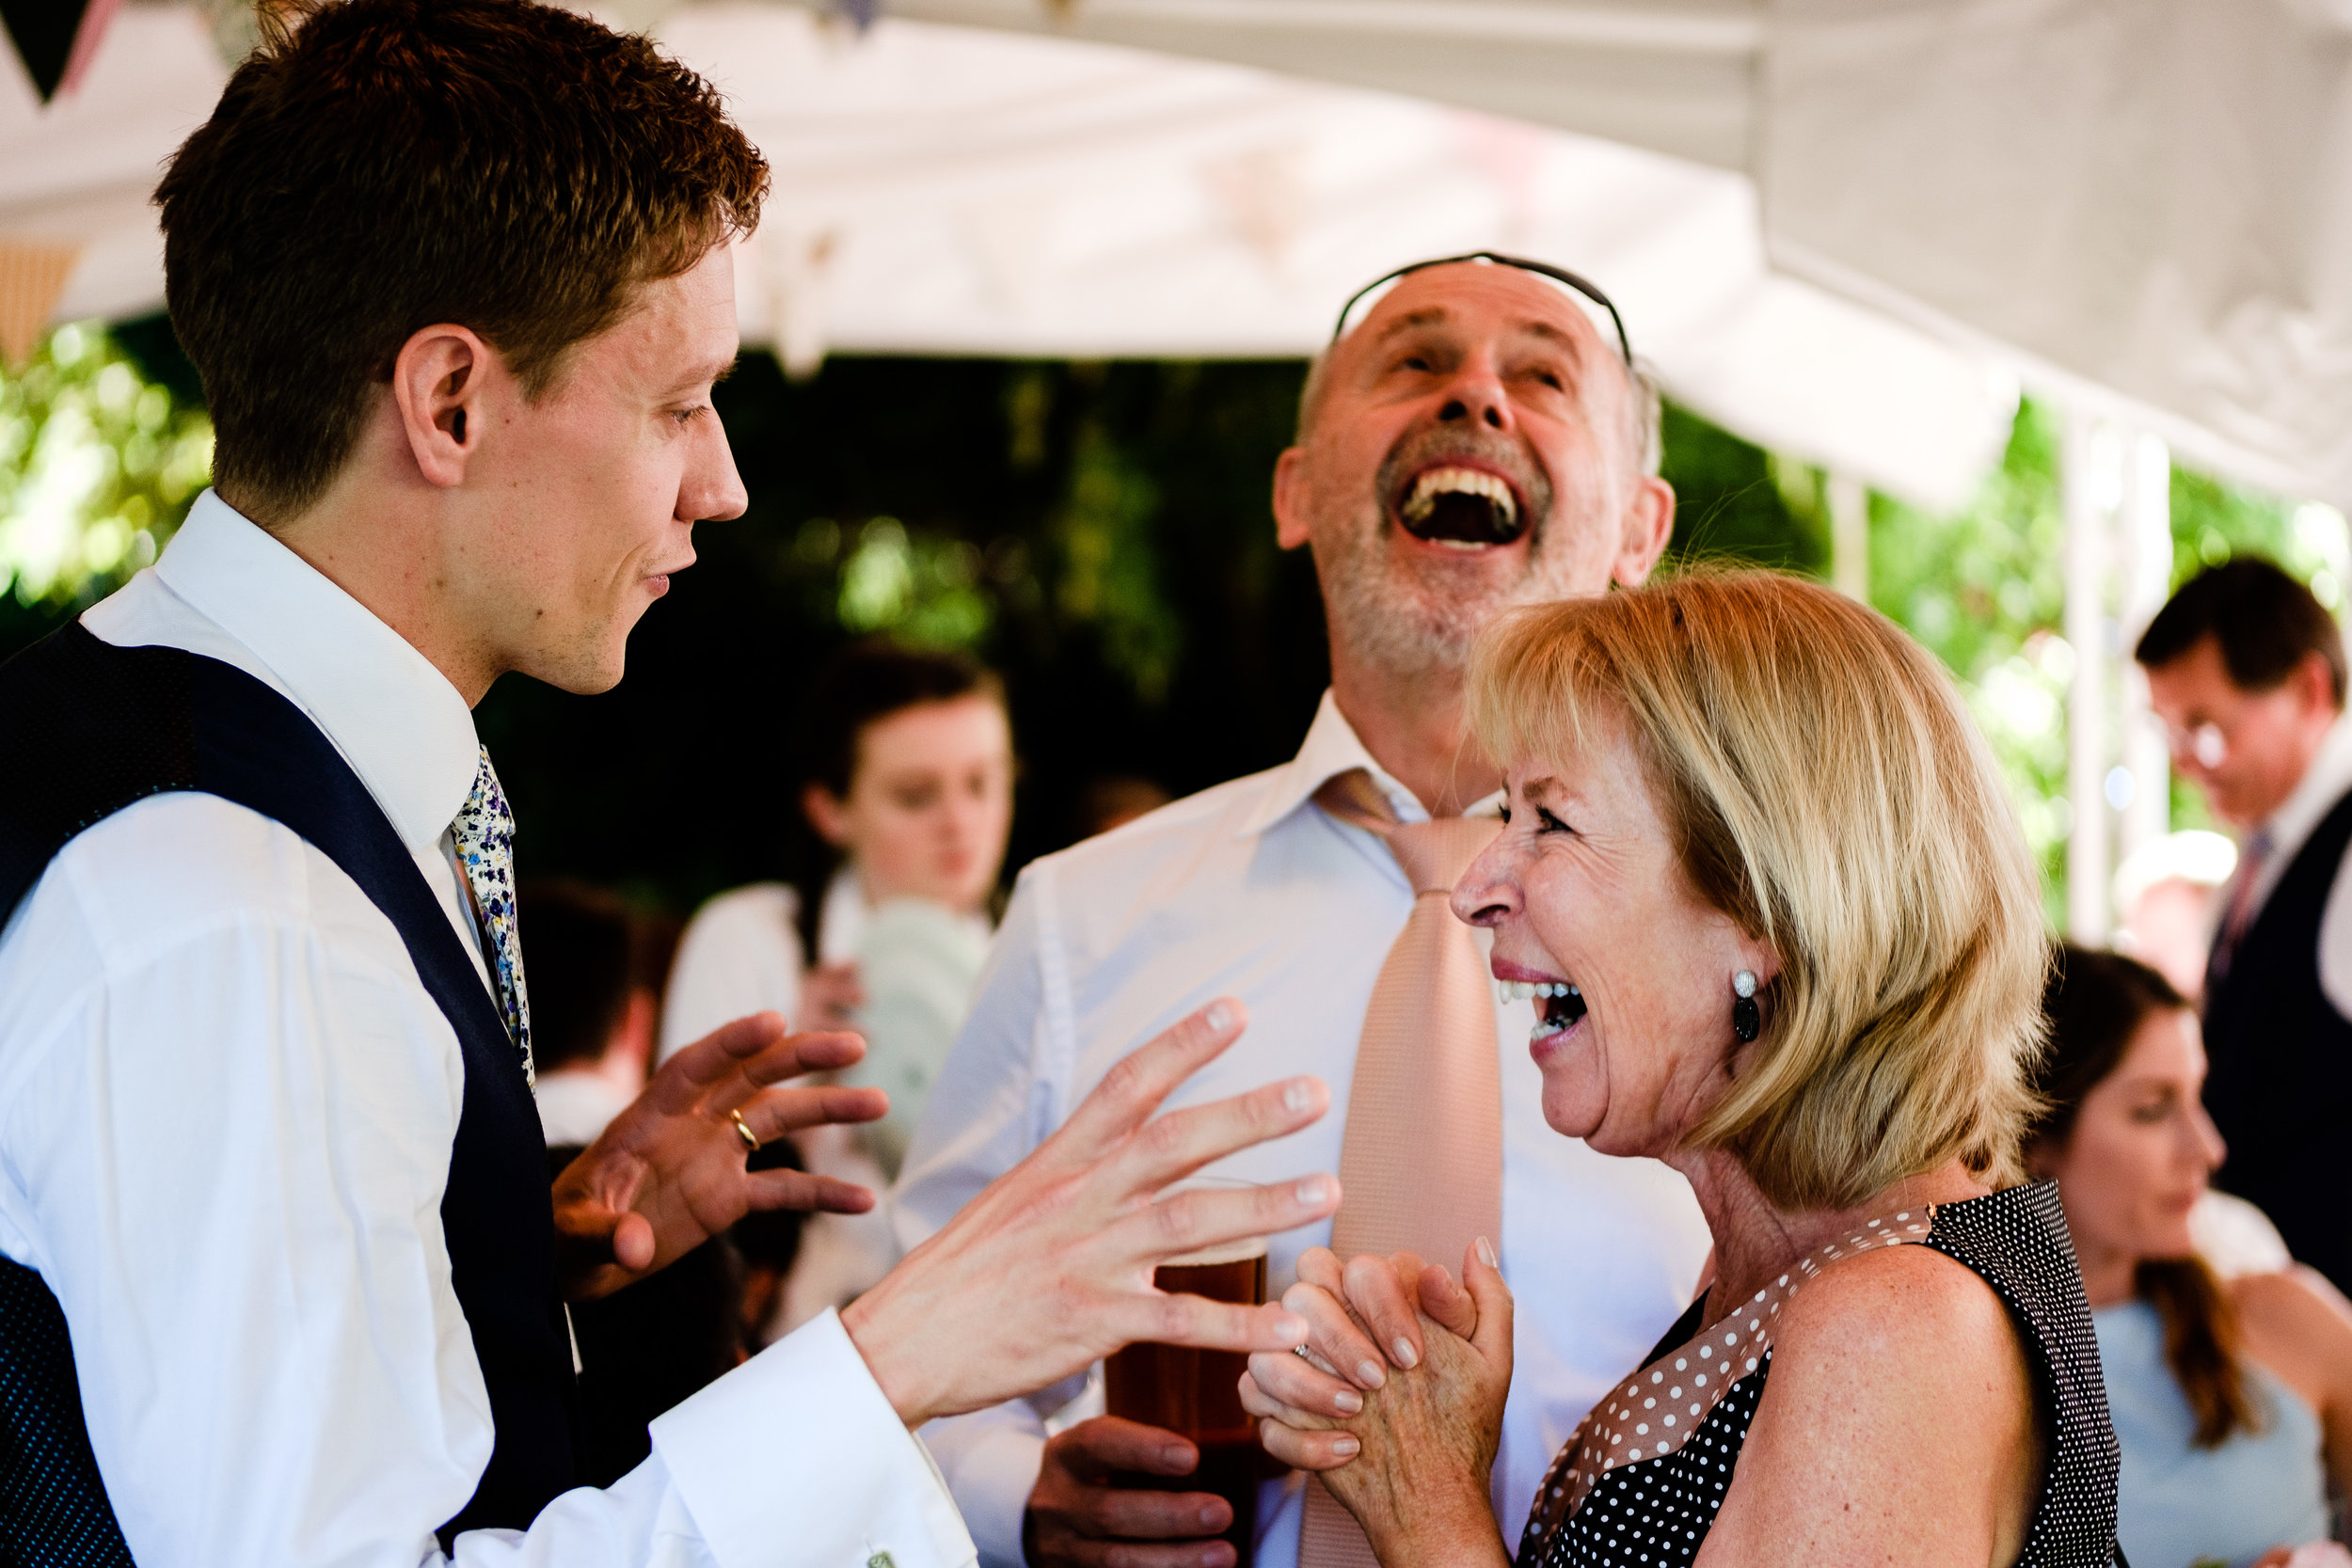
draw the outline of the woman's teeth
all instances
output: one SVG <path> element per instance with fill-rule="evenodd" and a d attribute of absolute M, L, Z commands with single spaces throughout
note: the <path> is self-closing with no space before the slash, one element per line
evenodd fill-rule
<path fill-rule="evenodd" d="M 1503 980 L 1496 982 L 1499 990 L 1505 1000 L 1525 1000 L 1541 997 L 1545 998 L 1581 995 L 1575 986 L 1563 982 L 1534 982 Z"/>
<path fill-rule="evenodd" d="M 1503 980 L 1497 982 L 1498 991 L 1507 1000 L 1534 1000 L 1537 1006 L 1537 1022 L 1531 1038 L 1541 1039 L 1565 1032 L 1583 1018 L 1588 1009 L 1578 988 L 1567 982 L 1534 982 Z"/>

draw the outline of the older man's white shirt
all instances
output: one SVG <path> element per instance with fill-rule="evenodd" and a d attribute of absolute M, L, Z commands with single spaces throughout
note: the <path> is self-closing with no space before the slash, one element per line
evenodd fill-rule
<path fill-rule="evenodd" d="M 1330 1084 L 1333 1108 L 1315 1127 L 1219 1164 L 1219 1174 L 1261 1180 L 1337 1169 L 1354 1057 L 1374 980 L 1413 902 L 1403 874 L 1378 838 L 1328 817 L 1311 800 L 1322 782 L 1349 768 L 1367 768 L 1406 821 L 1427 816 L 1413 796 L 1378 768 L 1328 694 L 1293 763 L 1209 790 L 1025 870 L 965 1029 L 935 1085 L 894 1200 L 903 1241 L 912 1246 L 1050 1133 L 1120 1056 L 1211 998 L 1232 993 L 1248 1003 L 1252 1022 L 1243 1039 L 1172 1097 L 1171 1106 L 1216 1100 L 1293 1073 L 1314 1072 Z M 1548 1463 L 1593 1402 L 1650 1348 L 1690 1301 L 1709 1241 L 1685 1180 L 1656 1162 L 1610 1159 L 1551 1131 L 1542 1118 L 1539 1074 L 1526 1051 L 1533 1006 L 1497 1000 L 1496 1020 L 1503 1100 L 1502 1268 L 1517 1295 L 1516 1370 L 1493 1489 L 1499 1520 L 1513 1542 Z M 1074 1390 L 1069 1387 L 924 1429 L 988 1563 L 1020 1563 L 1022 1513 L 1040 1468 L 1046 1417 Z M 1269 1486 L 1260 1505 L 1259 1568 L 1294 1568 L 1301 1508 L 1296 1479 Z M 1301 1250 L 1328 1241 L 1328 1223 L 1277 1237 L 1270 1250 L 1270 1291 L 1286 1289 Z"/>
<path fill-rule="evenodd" d="M 0 1253 L 40 1273 L 67 1313 L 92 1448 L 133 1556 L 143 1565 L 411 1565 L 442 1560 L 432 1532 L 469 1498 L 493 1447 L 485 1389 L 451 1276 L 438 1214 L 464 1092 L 461 1050 L 391 924 L 341 869 L 282 825 L 213 796 L 175 792 L 132 805 L 69 844 L 0 932 Z M 653 1457 L 609 1490 L 578 1489 L 553 1501 L 528 1532 L 475 1531 L 456 1538 L 459 1563 L 860 1565 L 886 1551 L 904 1568 L 969 1562 L 973 1549 L 928 1457 L 893 1413 L 836 1319 L 828 1315 L 656 1421 Z M 446 829 L 471 787 L 478 745 L 465 701 L 414 648 L 300 559 L 207 492 L 159 562 L 83 618 L 93 634 L 119 645 L 172 645 L 232 663 L 292 699 L 327 735 L 374 796 L 480 962 Z"/>

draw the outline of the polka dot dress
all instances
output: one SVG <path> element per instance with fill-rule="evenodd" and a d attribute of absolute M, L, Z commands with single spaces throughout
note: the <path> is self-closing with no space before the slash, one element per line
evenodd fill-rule
<path fill-rule="evenodd" d="M 1830 1264 L 1857 1252 L 1901 1244 L 1930 1245 L 1978 1272 L 2007 1305 L 2028 1351 L 2047 1429 L 2056 1438 L 2045 1483 L 2017 1568 L 2104 1568 L 2113 1560 L 2119 1452 L 2109 1421 L 2093 1331 L 2054 1184 L 2041 1182 L 1963 1203 L 1876 1217 L 1808 1256 L 1754 1297 L 1701 1327 L 1708 1299 L 1694 1304 L 1636 1375 L 1603 1398 L 1556 1460 L 1536 1498 L 1518 1553 L 1520 1568 L 1674 1568 L 1692 1562 L 1734 1479 L 1738 1457 L 1770 1373 L 1772 1325 L 1783 1305 Z"/>

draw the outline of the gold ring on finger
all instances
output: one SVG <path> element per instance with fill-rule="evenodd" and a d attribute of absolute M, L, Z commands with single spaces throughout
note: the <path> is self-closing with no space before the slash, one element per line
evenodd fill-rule
<path fill-rule="evenodd" d="M 749 1153 L 756 1153 L 762 1147 L 762 1142 L 750 1129 L 739 1110 L 729 1112 L 735 1127 L 746 1146 Z"/>

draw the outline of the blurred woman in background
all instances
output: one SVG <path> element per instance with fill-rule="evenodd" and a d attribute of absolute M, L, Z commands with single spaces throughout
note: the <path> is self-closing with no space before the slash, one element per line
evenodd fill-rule
<path fill-rule="evenodd" d="M 2047 1106 L 2027 1136 L 2035 1174 L 2058 1180 L 2098 1337 L 2112 1420 L 2122 1446 L 2119 1538 L 2135 1568 L 2187 1568 L 2196 1563 L 2352 1564 L 2340 1547 L 2307 1548 L 2329 1536 L 2328 1484 L 2352 1491 L 2352 1320 L 2341 1297 L 2317 1275 L 2298 1267 L 2221 1280 L 2191 1244 L 2190 1218 L 2226 1151 L 2201 1104 L 2205 1061 L 2194 1011 L 2161 974 L 2127 957 L 2068 945 L 2061 950 L 2044 996 L 2053 1035 L 2037 1078 Z"/>
<path fill-rule="evenodd" d="M 807 1168 L 883 1191 L 894 1177 L 932 1081 L 961 1022 L 993 931 L 993 904 L 1010 827 L 1013 753 L 1001 681 L 962 654 L 914 649 L 880 638 L 848 645 L 824 667 L 811 691 L 800 806 L 833 863 L 809 882 L 810 898 L 781 881 L 756 884 L 718 896 L 697 912 L 680 942 L 663 1013 L 663 1056 L 733 1018 L 772 1007 L 802 1028 L 850 1028 L 866 1038 L 867 1055 L 840 1078 L 890 1092 L 889 1117 L 860 1128 L 822 1128 L 802 1143 Z M 808 1225 L 771 1329 L 777 1334 L 852 1298 L 898 1258 L 883 1208 L 862 1216 L 825 1216 Z"/>

